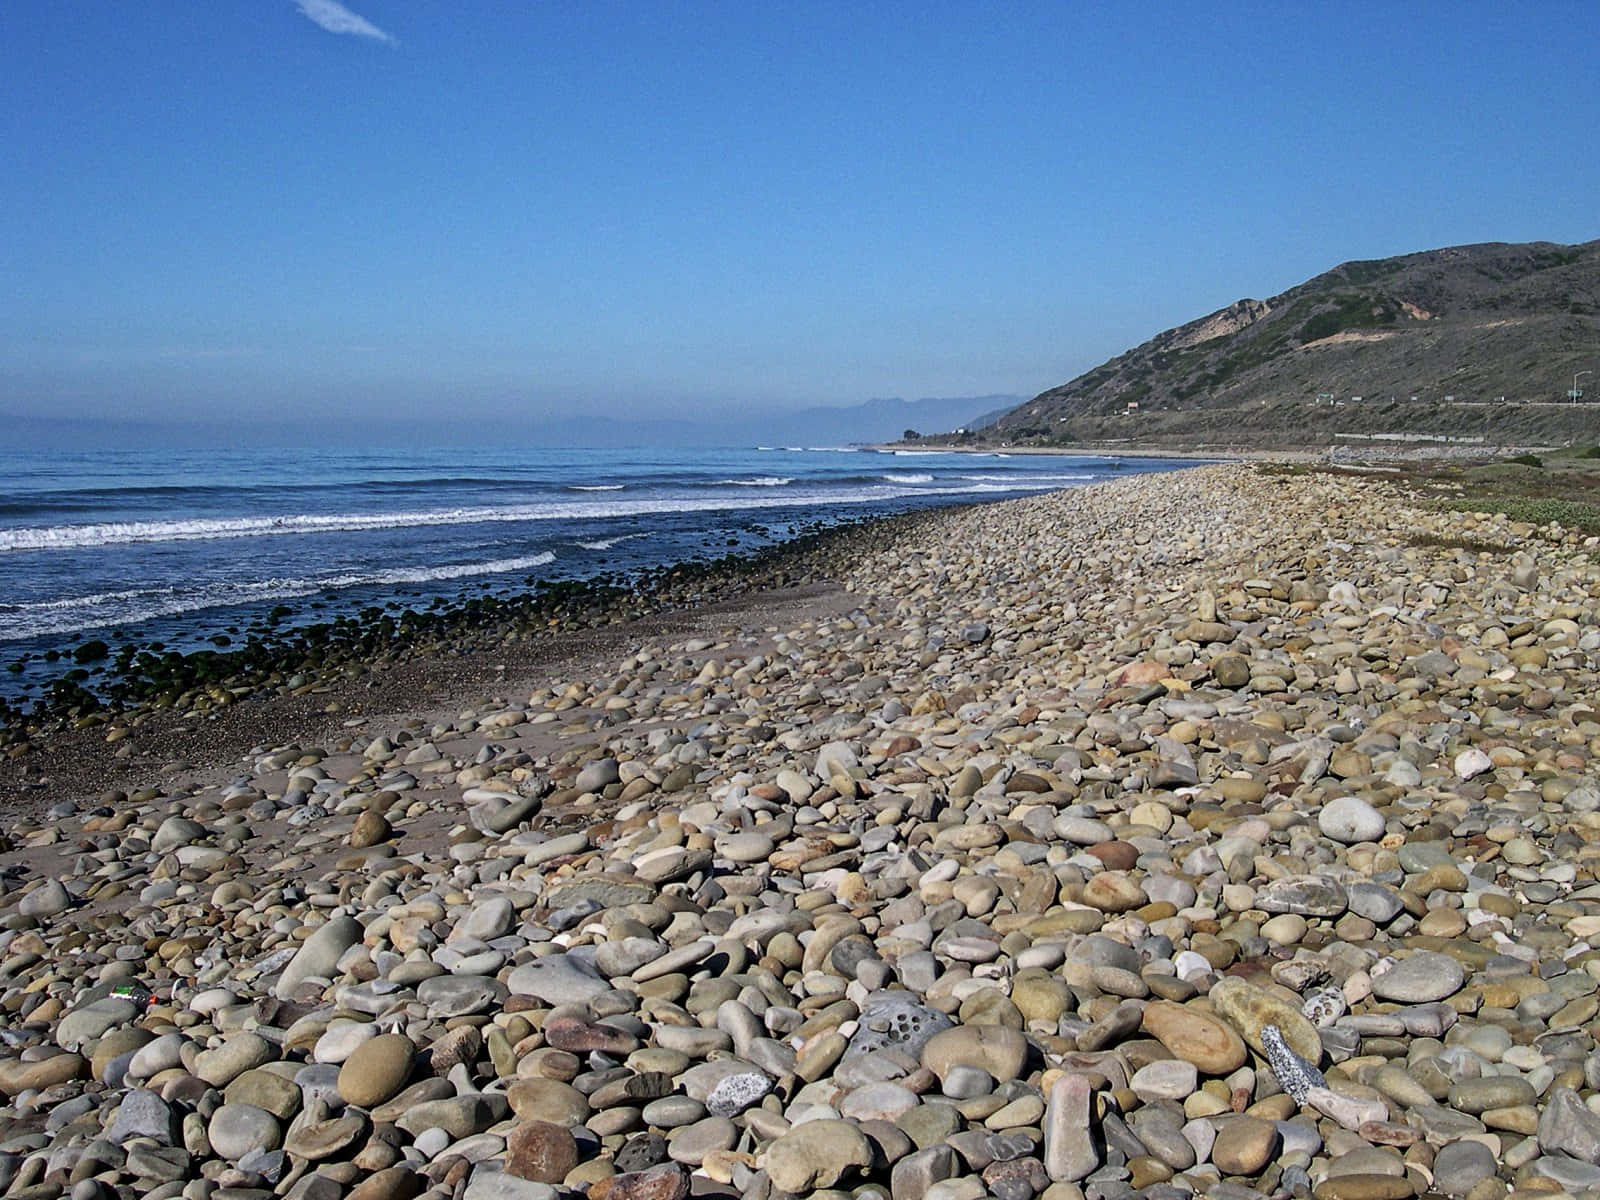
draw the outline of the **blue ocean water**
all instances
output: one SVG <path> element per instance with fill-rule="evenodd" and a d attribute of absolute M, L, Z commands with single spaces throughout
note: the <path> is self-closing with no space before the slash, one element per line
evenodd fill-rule
<path fill-rule="evenodd" d="M 0 663 L 98 638 L 190 648 L 220 630 L 249 624 L 277 605 L 310 608 L 318 621 L 398 599 L 409 605 L 523 591 L 541 580 L 580 579 L 751 550 L 830 524 L 933 505 L 982 501 L 1087 483 L 1116 473 L 1173 469 L 1175 461 L 769 447 L 734 450 L 570 449 L 219 451 L 93 451 L 47 454 L 0 451 Z"/>

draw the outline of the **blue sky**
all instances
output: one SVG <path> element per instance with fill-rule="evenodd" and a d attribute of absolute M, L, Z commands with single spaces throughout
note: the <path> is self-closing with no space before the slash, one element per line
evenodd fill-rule
<path fill-rule="evenodd" d="M 554 415 L 642 416 L 855 403 L 872 396 L 1036 393 L 1164 329 L 1247 295 L 1268 296 L 1339 262 L 1475 241 L 1584 241 L 1600 236 L 1600 4 L 1527 4 L 841 4 L 255 0 L 159 4 L 12 0 L 0 8 L 0 413 L 165 420 L 330 421 L 353 432 L 416 418 L 512 425 Z"/>

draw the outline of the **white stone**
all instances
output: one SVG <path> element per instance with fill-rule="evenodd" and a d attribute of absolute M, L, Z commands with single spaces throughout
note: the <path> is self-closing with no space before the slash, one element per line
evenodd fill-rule
<path fill-rule="evenodd" d="M 1318 817 L 1318 826 L 1324 836 L 1346 845 L 1378 841 L 1385 832 L 1385 820 L 1382 814 L 1370 804 L 1354 796 L 1343 796 L 1332 799 L 1322 807 Z"/>

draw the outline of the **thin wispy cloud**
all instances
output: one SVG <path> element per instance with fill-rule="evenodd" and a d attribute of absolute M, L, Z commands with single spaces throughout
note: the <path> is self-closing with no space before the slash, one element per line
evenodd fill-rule
<path fill-rule="evenodd" d="M 335 0 L 294 0 L 299 11 L 319 27 L 331 33 L 357 36 L 397 46 L 397 39 Z"/>

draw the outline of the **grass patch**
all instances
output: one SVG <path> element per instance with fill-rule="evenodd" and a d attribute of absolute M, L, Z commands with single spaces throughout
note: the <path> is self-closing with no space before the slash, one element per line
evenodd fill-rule
<path fill-rule="evenodd" d="M 1463 536 L 1449 536 L 1427 533 L 1414 535 L 1408 539 L 1408 545 L 1414 547 L 1432 547 L 1446 549 L 1458 549 L 1476 553 L 1503 554 L 1512 552 L 1513 547 L 1503 543 Z"/>
<path fill-rule="evenodd" d="M 1587 535 L 1600 535 L 1600 504 L 1583 501 L 1548 498 L 1470 496 L 1446 502 L 1444 507 L 1450 510 L 1468 512 L 1488 511 L 1503 514 L 1509 519 L 1539 525 L 1554 523 Z"/>

